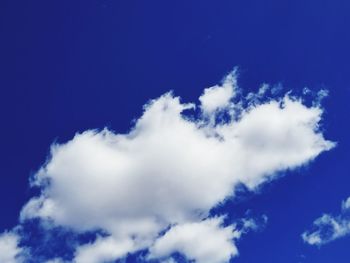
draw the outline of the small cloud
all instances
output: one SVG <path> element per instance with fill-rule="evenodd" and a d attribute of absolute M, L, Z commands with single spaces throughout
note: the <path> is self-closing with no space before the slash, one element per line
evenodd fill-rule
<path fill-rule="evenodd" d="M 328 215 L 330 214 L 325 214 L 318 218 L 313 222 L 313 229 L 309 231 L 304 232 L 302 235 L 303 240 L 310 245 L 315 245 L 320 246 L 350 234 L 350 198 L 342 203 L 342 209 L 340 214 L 336 216 Z"/>
<path fill-rule="evenodd" d="M 234 98 L 237 87 L 237 80 L 236 71 L 234 71 L 227 75 L 224 79 L 221 85 L 216 85 L 212 87 L 206 88 L 203 93 L 199 98 L 201 110 L 205 116 L 214 116 L 216 112 L 226 109 L 230 108 L 232 104 L 231 100 Z"/>

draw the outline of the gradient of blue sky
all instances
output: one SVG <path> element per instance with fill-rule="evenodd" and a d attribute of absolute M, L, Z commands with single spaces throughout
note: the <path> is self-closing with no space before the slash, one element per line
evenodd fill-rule
<path fill-rule="evenodd" d="M 116 1 L 110 0 L 62 1 L 5 1 L 0 2 L 0 69 L 2 140 L 0 151 L 2 169 L 0 179 L 0 230 L 8 229 L 17 224 L 18 214 L 22 206 L 34 193 L 28 188 L 28 176 L 42 164 L 46 157 L 49 145 L 55 140 L 63 142 L 71 138 L 76 131 L 107 126 L 119 132 L 128 131 L 132 120 L 140 115 L 143 103 L 172 89 L 186 101 L 195 101 L 203 89 L 216 83 L 235 66 L 240 66 L 240 85 L 245 91 L 256 90 L 261 83 L 282 84 L 288 89 L 300 90 L 306 86 L 313 90 L 327 88 L 331 94 L 325 101 L 324 132 L 326 137 L 338 142 L 337 148 L 322 155 L 308 168 L 292 172 L 284 178 L 263 187 L 260 194 L 245 197 L 225 207 L 241 217 L 248 208 L 256 215 L 265 214 L 270 218 L 262 232 L 249 234 L 239 241 L 240 256 L 231 262 L 256 262 L 347 263 L 350 257 L 349 237 L 341 239 L 319 249 L 305 245 L 299 235 L 310 226 L 313 220 L 325 212 L 338 213 L 340 202 L 350 195 L 350 179 L 348 174 L 349 138 L 350 52 L 350 21 L 348 1 L 300 1 L 255 0 L 237 1 Z M 131 256 L 127 262 L 135 260 Z"/>

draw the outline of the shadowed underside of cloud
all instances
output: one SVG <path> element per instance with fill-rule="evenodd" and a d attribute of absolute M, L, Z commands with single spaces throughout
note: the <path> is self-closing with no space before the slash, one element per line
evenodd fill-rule
<path fill-rule="evenodd" d="M 65 227 L 77 233 L 96 231 L 102 233 L 95 240 L 75 247 L 74 257 L 68 262 L 85 263 L 96 263 L 107 262 L 122 258 L 128 254 L 143 250 L 149 251 L 144 260 L 168 260 L 172 263 L 171 255 L 177 252 L 198 263 L 222 263 L 239 254 L 234 242 L 251 227 L 238 228 L 233 224 L 224 224 L 222 215 L 210 216 L 209 211 L 235 194 L 234 188 L 241 183 L 252 190 L 275 177 L 280 172 L 306 164 L 322 152 L 332 148 L 335 143 L 325 140 L 319 129 L 322 111 L 318 104 L 311 107 L 306 107 L 301 99 L 287 95 L 272 99 L 267 97 L 268 89 L 266 85 L 256 94 L 251 93 L 246 97 L 239 95 L 235 73 L 231 73 L 218 85 L 205 89 L 200 98 L 199 113 L 194 112 L 195 104 L 181 102 L 180 98 L 168 93 L 148 103 L 144 108 L 144 112 L 128 134 L 118 134 L 106 129 L 99 131 L 90 130 L 75 135 L 73 139 L 64 144 L 54 144 L 51 148 L 51 155 L 46 164 L 37 172 L 32 181 L 32 185 L 41 188 L 41 194 L 31 199 L 22 210 L 20 218 L 22 224 L 35 218 L 45 223 L 48 232 L 51 225 Z"/>
<path fill-rule="evenodd" d="M 347 200 L 342 203 L 342 208 L 340 214 L 336 216 L 328 215 L 330 214 L 325 214 L 318 218 L 313 222 L 313 229 L 305 232 L 302 235 L 303 240 L 307 243 L 311 245 L 315 245 L 320 246 L 350 234 L 350 196 Z"/>

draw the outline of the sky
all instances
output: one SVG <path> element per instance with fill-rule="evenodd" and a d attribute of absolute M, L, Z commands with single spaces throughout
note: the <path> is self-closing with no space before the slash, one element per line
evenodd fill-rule
<path fill-rule="evenodd" d="M 1 120 L 0 231 L 0 263 L 20 263 L 185 262 L 212 263 L 236 262 L 303 263 L 348 263 L 350 256 L 350 179 L 348 173 L 350 140 L 349 135 L 350 61 L 349 2 L 340 0 L 309 1 L 293 0 L 147 1 L 92 0 L 78 1 L 32 1 L 2 0 L 0 4 L 0 116 Z"/>

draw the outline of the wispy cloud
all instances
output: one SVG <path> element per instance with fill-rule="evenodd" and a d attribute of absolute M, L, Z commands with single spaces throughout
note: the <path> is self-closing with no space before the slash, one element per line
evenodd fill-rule
<path fill-rule="evenodd" d="M 350 196 L 347 200 L 342 203 L 341 213 L 337 216 L 333 216 L 329 214 L 325 214 L 318 218 L 313 222 L 313 228 L 310 230 L 303 233 L 302 237 L 305 242 L 311 245 L 316 245 L 320 246 L 350 234 Z"/>

